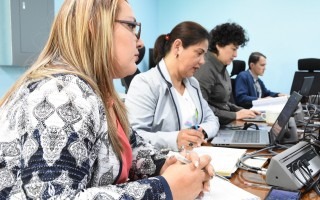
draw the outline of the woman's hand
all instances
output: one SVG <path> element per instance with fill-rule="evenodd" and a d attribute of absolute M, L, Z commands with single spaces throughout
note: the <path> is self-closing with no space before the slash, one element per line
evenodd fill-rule
<path fill-rule="evenodd" d="M 204 192 L 202 191 L 208 191 L 210 187 L 209 181 L 214 175 L 213 167 L 210 163 L 211 157 L 207 155 L 201 156 L 200 157 L 194 152 L 185 151 L 181 153 L 186 158 L 192 162 L 184 164 L 179 161 L 177 161 L 173 164 L 167 167 L 162 176 L 166 179 L 169 185 L 174 199 L 194 199 Z"/>
<path fill-rule="evenodd" d="M 204 141 L 204 136 L 200 127 L 198 130 L 192 129 L 183 129 L 179 131 L 177 138 L 177 143 L 178 149 L 186 149 L 191 150 L 195 147 L 199 147 Z"/>
<path fill-rule="evenodd" d="M 237 119 L 251 118 L 255 118 L 257 114 L 260 114 L 260 112 L 246 109 L 241 109 L 240 111 L 236 112 L 236 119 L 239 120 Z"/>
<path fill-rule="evenodd" d="M 162 175 L 167 168 L 171 165 L 177 162 L 177 158 L 175 156 L 171 156 L 167 158 L 165 162 L 160 171 L 160 175 Z"/>

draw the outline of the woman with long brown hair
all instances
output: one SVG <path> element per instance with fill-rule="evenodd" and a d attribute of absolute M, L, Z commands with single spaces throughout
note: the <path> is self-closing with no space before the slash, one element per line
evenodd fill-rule
<path fill-rule="evenodd" d="M 124 105 L 117 94 L 113 84 L 113 79 L 120 78 L 133 73 L 136 69 L 136 62 L 139 56 L 138 49 L 143 44 L 140 38 L 141 23 L 136 22 L 132 9 L 126 0 L 65 0 L 53 24 L 48 41 L 37 60 L 31 67 L 16 83 L 0 102 L 0 180 L 0 195 L 1 199 L 115 199 L 193 199 L 208 187 L 209 177 L 214 175 L 208 156 L 199 157 L 192 153 L 184 155 L 193 162 L 189 164 L 182 164 L 174 158 L 166 158 L 130 129 Z"/>

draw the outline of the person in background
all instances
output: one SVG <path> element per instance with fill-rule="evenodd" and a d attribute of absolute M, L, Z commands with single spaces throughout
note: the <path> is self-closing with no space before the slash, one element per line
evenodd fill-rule
<path fill-rule="evenodd" d="M 238 74 L 235 81 L 235 98 L 236 104 L 243 107 L 248 109 L 252 107 L 252 101 L 262 98 L 267 98 L 274 97 L 285 96 L 285 94 L 269 91 L 265 86 L 263 82 L 258 76 L 263 76 L 264 72 L 266 68 L 266 56 L 259 52 L 254 52 L 250 54 L 248 61 L 249 69 Z"/>
<path fill-rule="evenodd" d="M 113 84 L 113 78 L 121 78 L 135 71 L 138 57 L 138 47 L 144 44 L 140 38 L 140 23 L 136 22 L 133 12 L 127 1 L 123 0 L 65 0 L 53 23 L 49 38 L 43 50 L 33 65 L 15 84 L 0 102 L 0 181 L 0 199 L 194 199 L 201 193 L 209 188 L 209 181 L 214 172 L 208 156 L 199 156 L 192 152 L 182 154 L 192 162 L 184 165 L 174 157 L 167 158 L 146 142 L 130 128 L 125 107 L 118 95 Z"/>
<path fill-rule="evenodd" d="M 205 54 L 205 62 L 195 74 L 195 78 L 199 81 L 203 97 L 207 100 L 210 107 L 218 118 L 221 125 L 225 125 L 235 120 L 246 118 L 253 118 L 260 112 L 245 109 L 230 102 L 230 97 L 232 94 L 231 80 L 228 72 L 226 68 L 233 60 L 236 57 L 239 46 L 244 47 L 249 40 L 246 36 L 245 31 L 241 26 L 235 23 L 224 23 L 217 26 L 210 31 L 209 51 Z"/>
<path fill-rule="evenodd" d="M 160 35 L 157 39 L 154 46 L 154 51 L 156 66 L 148 71 L 135 76 L 128 91 L 125 103 L 128 109 L 129 120 L 132 126 L 135 130 L 159 149 L 167 149 L 176 150 L 186 148 L 191 149 L 204 143 L 205 139 L 212 138 L 217 132 L 219 128 L 218 120 L 203 98 L 200 90 L 198 81 L 193 77 L 194 72 L 204 63 L 204 55 L 208 48 L 208 41 L 209 35 L 206 29 L 196 22 L 186 21 L 180 23 L 173 28 L 170 33 Z"/>

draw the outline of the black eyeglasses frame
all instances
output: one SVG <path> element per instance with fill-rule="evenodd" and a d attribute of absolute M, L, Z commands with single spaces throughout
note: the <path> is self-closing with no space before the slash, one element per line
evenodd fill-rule
<path fill-rule="evenodd" d="M 141 23 L 139 22 L 134 21 L 122 20 L 117 20 L 119 19 L 115 20 L 115 22 L 116 22 L 129 25 L 134 26 L 134 30 L 137 26 L 139 27 L 138 32 L 136 32 L 134 33 L 139 41 L 141 33 Z"/>

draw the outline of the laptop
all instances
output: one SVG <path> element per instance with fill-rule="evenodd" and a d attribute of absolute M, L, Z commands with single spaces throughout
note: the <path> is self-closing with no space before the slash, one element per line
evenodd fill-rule
<path fill-rule="evenodd" d="M 304 77 L 303 83 L 299 92 L 298 93 L 300 94 L 304 97 L 308 97 L 310 93 L 314 78 L 314 76 L 307 76 L 309 77 Z M 255 116 L 257 117 L 251 118 L 246 118 L 242 119 L 243 121 L 254 122 L 263 122 L 267 121 L 260 115 Z"/>
<path fill-rule="evenodd" d="M 303 96 L 301 102 L 304 103 L 308 102 L 308 99 L 310 94 L 311 88 L 313 84 L 314 78 L 314 76 L 308 76 L 304 77 L 302 85 L 300 90 L 301 91 L 297 92 Z M 306 108 L 301 107 L 301 109 L 296 111 L 295 116 L 296 125 L 299 126 L 303 126 L 305 125 L 304 120 L 305 119 L 309 117 L 310 117 L 310 114 L 306 115 L 308 112 Z M 303 111 L 305 110 L 306 112 Z"/>
<path fill-rule="evenodd" d="M 314 76 L 307 76 L 309 77 L 304 77 L 303 83 L 299 92 L 299 94 L 301 94 L 303 96 L 308 97 L 310 93 L 311 88 L 314 80 Z"/>
<path fill-rule="evenodd" d="M 240 130 L 224 129 L 220 129 L 216 136 L 213 139 L 211 143 L 215 146 L 237 147 L 242 148 L 240 147 L 247 148 L 261 148 L 278 143 L 283 139 L 286 132 L 286 128 L 290 118 L 293 114 L 303 95 L 298 94 L 297 92 L 293 92 L 279 115 L 277 119 L 269 131 L 267 130 Z"/>

